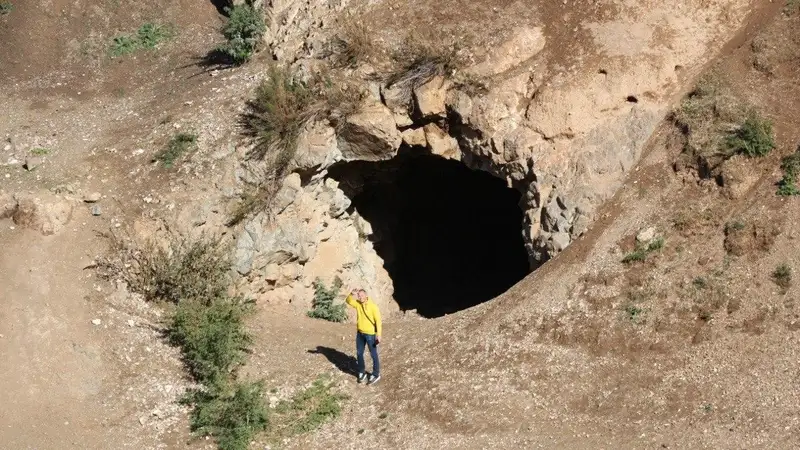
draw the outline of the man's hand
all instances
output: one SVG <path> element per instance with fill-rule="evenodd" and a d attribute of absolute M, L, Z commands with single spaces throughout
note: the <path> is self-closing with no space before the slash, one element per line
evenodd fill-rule
<path fill-rule="evenodd" d="M 381 337 L 380 336 L 376 336 L 375 341 L 375 345 L 378 345 L 380 342 L 381 341 Z"/>

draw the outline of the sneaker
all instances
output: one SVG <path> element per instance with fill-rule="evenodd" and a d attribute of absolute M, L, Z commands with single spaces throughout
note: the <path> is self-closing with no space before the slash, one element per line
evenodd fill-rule
<path fill-rule="evenodd" d="M 359 373 L 357 377 L 357 381 L 358 383 L 362 383 L 365 379 L 366 378 L 366 374 L 364 373 Z"/>
<path fill-rule="evenodd" d="M 381 376 L 380 375 L 376 376 L 370 375 L 369 380 L 368 378 L 367 384 L 370 385 L 377 383 L 381 378 Z"/>

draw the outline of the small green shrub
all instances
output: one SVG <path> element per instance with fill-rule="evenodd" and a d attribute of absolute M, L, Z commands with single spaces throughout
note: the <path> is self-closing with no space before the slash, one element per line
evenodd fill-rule
<path fill-rule="evenodd" d="M 777 194 L 783 196 L 793 196 L 800 195 L 800 190 L 798 187 L 798 177 L 800 177 L 800 148 L 793 154 L 784 158 L 783 158 L 781 167 L 784 173 L 783 178 L 779 181 Z"/>
<path fill-rule="evenodd" d="M 710 74 L 701 78 L 694 90 L 683 100 L 680 106 L 672 115 L 675 123 L 685 136 L 684 148 L 681 157 L 685 163 L 696 168 L 701 177 L 710 178 L 718 175 L 718 168 L 726 160 L 739 153 L 753 157 L 765 155 L 775 147 L 771 123 L 752 111 L 748 112 L 747 105 L 732 94 L 731 89 L 720 81 L 719 77 L 714 74 Z"/>
<path fill-rule="evenodd" d="M 792 271 L 790 267 L 786 264 L 780 264 L 775 270 L 772 275 L 773 280 L 777 285 L 785 290 L 791 286 L 792 282 Z"/>
<path fill-rule="evenodd" d="M 218 447 L 223 450 L 246 450 L 256 434 L 265 430 L 269 424 L 268 411 L 262 399 L 264 388 L 262 382 L 246 383 L 237 383 L 233 387 L 221 390 L 201 391 L 192 391 L 184 398 L 183 403 L 195 405 L 190 415 L 190 426 L 192 431 L 200 435 L 212 436 L 217 439 Z"/>
<path fill-rule="evenodd" d="M 36 147 L 38 148 L 34 148 L 30 151 L 32 155 L 39 156 L 43 156 L 49 154 L 50 150 L 46 148 Z"/>
<path fill-rule="evenodd" d="M 121 278 L 131 291 L 141 294 L 149 301 L 162 301 L 176 303 L 185 299 L 209 301 L 226 296 L 230 281 L 229 272 L 231 268 L 227 247 L 222 245 L 219 240 L 203 238 L 196 240 L 183 237 L 173 236 L 167 245 L 160 245 L 150 242 L 139 248 L 113 235 L 104 235 L 110 238 L 116 254 L 116 258 L 100 260 L 98 266 L 107 278 Z"/>
<path fill-rule="evenodd" d="M 222 31 L 227 42 L 217 49 L 228 57 L 236 66 L 248 62 L 257 49 L 267 28 L 261 12 L 249 4 L 246 3 L 225 9 L 229 17 Z"/>
<path fill-rule="evenodd" d="M 800 9 L 800 0 L 787 0 L 784 9 L 784 14 L 789 15 L 791 15 L 797 13 Z"/>
<path fill-rule="evenodd" d="M 238 298 L 220 297 L 209 301 L 189 299 L 184 299 L 179 303 L 173 315 L 168 334 L 172 344 L 181 347 L 186 365 L 196 380 L 208 386 L 217 386 L 226 381 L 232 371 L 244 361 L 247 347 L 253 341 L 244 329 L 244 319 L 251 309 L 251 304 Z"/>
<path fill-rule="evenodd" d="M 726 139 L 726 144 L 728 151 L 732 154 L 743 154 L 749 157 L 761 157 L 765 156 L 775 148 L 775 144 L 773 130 L 771 121 L 763 118 L 755 112 L 751 112 L 743 123 L 734 131 L 729 134 Z"/>
<path fill-rule="evenodd" d="M 155 155 L 154 160 L 161 162 L 162 165 L 167 168 L 172 168 L 177 160 L 179 159 L 187 152 L 191 149 L 195 148 L 197 143 L 197 135 L 193 133 L 187 133 L 183 132 L 177 134 L 171 138 L 165 148 L 160 151 Z"/>
<path fill-rule="evenodd" d="M 746 224 L 740 220 L 734 220 L 725 224 L 724 232 L 729 235 L 730 233 L 744 230 L 746 228 Z"/>
<path fill-rule="evenodd" d="M 642 321 L 645 311 L 645 310 L 633 304 L 629 304 L 624 307 L 624 312 L 626 319 L 634 323 L 639 323 Z"/>
<path fill-rule="evenodd" d="M 629 263 L 645 261 L 650 253 L 661 250 L 665 243 L 664 237 L 659 237 L 646 244 L 638 244 L 634 251 L 625 255 L 622 261 L 624 263 Z"/>
<path fill-rule="evenodd" d="M 314 290 L 313 309 L 306 314 L 312 318 L 322 319 L 333 322 L 343 322 L 347 320 L 346 305 L 342 303 L 338 304 L 333 304 L 337 298 L 342 287 L 342 281 L 339 277 L 335 277 L 330 288 L 327 288 L 324 283 L 319 278 L 313 282 Z"/>
<path fill-rule="evenodd" d="M 321 376 L 313 382 L 312 386 L 295 394 L 290 401 L 281 402 L 275 409 L 275 419 L 276 435 L 281 436 L 288 436 L 310 432 L 316 430 L 325 423 L 338 417 L 341 412 L 341 401 L 347 397 L 334 391 L 335 384 L 325 376 Z"/>
<path fill-rule="evenodd" d="M 125 55 L 141 49 L 152 49 L 156 47 L 161 43 L 171 38 L 174 34 L 170 27 L 152 23 L 145 23 L 139 27 L 134 35 L 125 34 L 114 37 L 112 41 L 110 52 L 113 57 L 117 57 Z"/>
<path fill-rule="evenodd" d="M 693 286 L 698 289 L 704 289 L 709 286 L 708 285 L 708 281 L 703 277 L 696 277 L 692 282 Z"/>
<path fill-rule="evenodd" d="M 9 14 L 13 11 L 14 7 L 12 3 L 10 1 L 6 0 L 2 0 L 1 2 L 0 0 L 0 16 Z"/>

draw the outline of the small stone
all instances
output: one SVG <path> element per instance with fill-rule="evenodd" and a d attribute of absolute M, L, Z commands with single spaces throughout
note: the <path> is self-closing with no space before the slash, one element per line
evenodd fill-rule
<path fill-rule="evenodd" d="M 93 203 L 97 202 L 101 199 L 102 195 L 98 192 L 94 192 L 85 196 L 84 197 L 83 201 L 87 203 Z"/>
<path fill-rule="evenodd" d="M 43 160 L 39 157 L 32 156 L 25 159 L 24 168 L 29 171 L 33 170 L 42 164 Z"/>
<path fill-rule="evenodd" d="M 102 324 L 102 323 L 101 319 L 97 318 L 99 319 L 93 319 L 91 322 L 93 325 L 98 326 Z"/>
<path fill-rule="evenodd" d="M 140 416 L 138 420 L 140 424 L 141 425 L 143 425 L 147 422 L 147 418 L 143 416 L 141 418 Z"/>
<path fill-rule="evenodd" d="M 642 230 L 636 235 L 636 241 L 639 243 L 648 243 L 655 238 L 656 230 L 654 227 L 650 227 Z"/>
<path fill-rule="evenodd" d="M 90 210 L 92 215 L 95 216 L 100 216 L 101 214 L 101 209 L 100 205 L 93 205 Z"/>
<path fill-rule="evenodd" d="M 130 327 L 134 327 L 135 326 L 135 322 L 131 319 L 127 321 L 127 325 Z"/>

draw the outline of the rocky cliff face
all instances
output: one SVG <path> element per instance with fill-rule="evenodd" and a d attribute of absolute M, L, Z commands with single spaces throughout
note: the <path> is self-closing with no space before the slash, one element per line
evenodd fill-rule
<path fill-rule="evenodd" d="M 260 291 L 270 298 L 310 298 L 310 284 L 317 275 L 328 280 L 338 273 L 346 282 L 364 285 L 391 306 L 392 284 L 369 240 L 370 226 L 349 206 L 349 200 L 335 182 L 326 178 L 328 168 L 337 162 L 386 160 L 395 157 L 401 146 L 413 147 L 489 172 L 523 193 L 524 222 L 520 226 L 533 267 L 553 257 L 588 229 L 600 204 L 614 193 L 640 155 L 646 141 L 669 110 L 674 99 L 741 24 L 749 11 L 750 0 L 681 0 L 670 3 L 642 1 L 596 1 L 583 4 L 540 2 L 478 2 L 454 16 L 460 2 L 419 0 L 396 5 L 391 2 L 326 2 L 304 0 L 269 3 L 267 10 L 272 22 L 269 46 L 275 58 L 303 72 L 319 63 L 345 9 L 362 20 L 374 36 L 374 45 L 389 52 L 411 34 L 418 34 L 431 45 L 458 45 L 463 67 L 411 86 L 411 96 L 403 95 L 401 87 L 379 80 L 380 65 L 367 62 L 345 72 L 368 94 L 359 111 L 336 129 L 326 122 L 311 123 L 301 135 L 293 167 L 304 176 L 289 175 L 270 212 L 248 222 L 237 237 L 237 271 L 253 280 Z M 476 80 L 482 89 L 467 89 L 463 80 Z"/>

